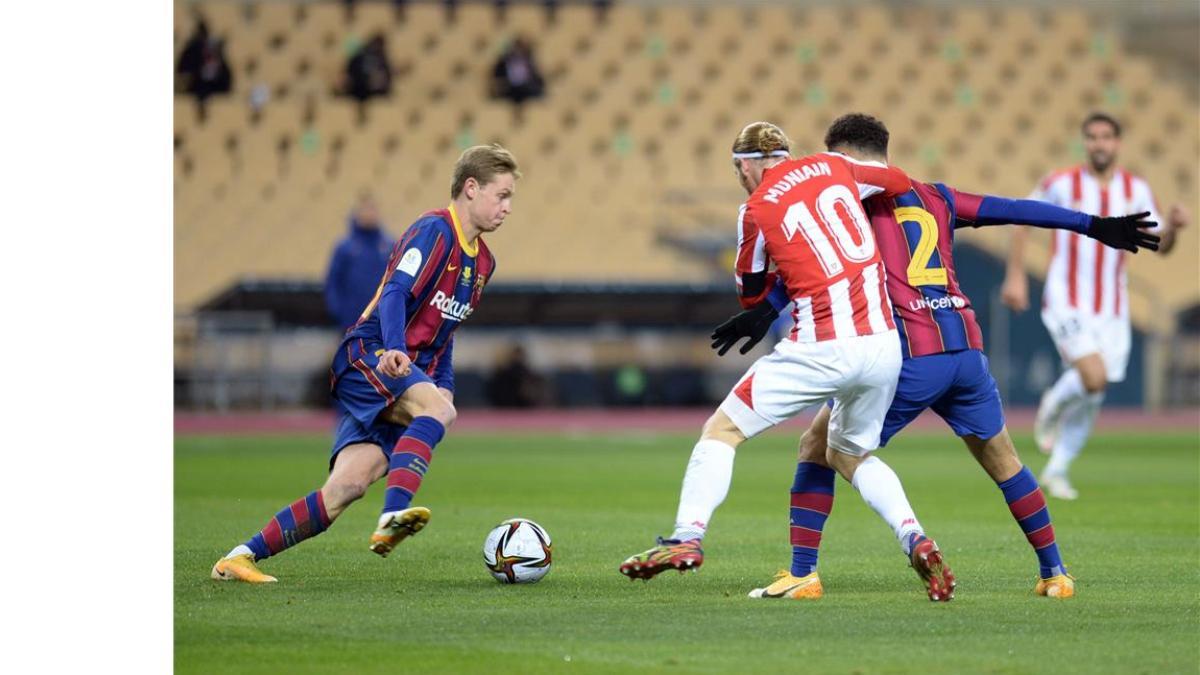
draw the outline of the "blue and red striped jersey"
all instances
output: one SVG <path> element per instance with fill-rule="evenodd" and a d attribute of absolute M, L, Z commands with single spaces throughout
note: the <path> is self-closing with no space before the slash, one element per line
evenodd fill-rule
<path fill-rule="evenodd" d="M 874 230 L 887 274 L 887 289 L 892 302 L 903 351 L 906 358 L 959 350 L 983 348 L 982 334 L 969 300 L 960 288 L 955 271 L 952 253 L 954 229 L 961 217 L 969 224 L 975 217 L 980 197 L 958 192 L 943 185 L 934 186 L 913 180 L 913 190 L 893 198 L 873 197 L 863 202 Z"/>
<path fill-rule="evenodd" d="M 485 286 L 495 271 L 495 259 L 481 237 L 469 245 L 465 238 L 457 215 L 452 206 L 426 213 L 410 226 L 392 250 L 387 268 L 373 298 L 363 312 L 358 322 L 347 330 L 344 341 L 362 340 L 368 350 L 398 349 L 406 351 L 414 364 L 442 386 L 453 390 L 453 375 L 451 367 L 454 331 L 475 309 Z"/>

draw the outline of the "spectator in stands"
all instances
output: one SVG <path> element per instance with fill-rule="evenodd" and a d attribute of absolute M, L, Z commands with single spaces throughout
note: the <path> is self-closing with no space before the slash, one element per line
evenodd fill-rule
<path fill-rule="evenodd" d="M 529 99 L 541 98 L 544 93 L 544 81 L 535 61 L 530 42 L 524 37 L 517 37 L 497 61 L 493 69 L 492 96 L 499 98 L 506 98 L 519 105 Z"/>
<path fill-rule="evenodd" d="M 536 406 L 543 401 L 543 378 L 530 368 L 525 350 L 519 345 L 513 345 L 498 368 L 492 373 L 486 384 L 486 394 L 490 404 L 502 408 L 527 408 Z"/>
<path fill-rule="evenodd" d="M 178 59 L 176 72 L 180 75 L 193 71 L 200 60 L 201 53 L 210 39 L 210 33 L 207 23 L 203 17 L 195 15 L 196 24 L 194 30 L 185 43 Z"/>
<path fill-rule="evenodd" d="M 225 55 L 224 41 L 210 34 L 207 24 L 202 18 L 198 18 L 196 28 L 181 52 L 177 66 L 177 73 L 180 77 L 183 90 L 193 95 L 202 103 L 211 95 L 227 93 L 232 89 L 232 73 Z"/>
<path fill-rule="evenodd" d="M 349 233 L 335 248 L 329 267 L 324 292 L 328 312 L 342 329 L 355 323 L 373 296 L 385 270 L 394 243 L 383 230 L 377 206 L 371 196 L 363 196 L 349 217 Z"/>
<path fill-rule="evenodd" d="M 374 97 L 385 97 L 391 95 L 392 73 L 388 61 L 385 37 L 382 33 L 375 33 L 348 61 L 346 69 L 346 93 L 362 102 Z"/>

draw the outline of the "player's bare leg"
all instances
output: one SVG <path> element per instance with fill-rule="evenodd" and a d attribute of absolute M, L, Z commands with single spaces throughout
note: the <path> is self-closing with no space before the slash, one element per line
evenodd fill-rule
<path fill-rule="evenodd" d="M 411 387 L 387 410 L 381 413 L 383 420 L 394 423 L 406 423 L 409 428 L 393 450 L 387 466 L 388 488 L 385 494 L 385 504 L 376 529 L 370 539 L 370 550 L 385 558 L 401 541 L 422 530 L 431 518 L 429 508 L 409 505 L 415 494 L 432 459 L 432 449 L 441 439 L 445 431 L 456 419 L 456 411 L 451 401 L 430 383 L 420 383 Z"/>
<path fill-rule="evenodd" d="M 1049 512 L 1043 495 L 1031 471 L 1021 463 L 1007 429 L 1003 428 L 997 435 L 985 440 L 974 436 L 964 436 L 963 440 L 975 458 L 1001 490 L 1012 515 L 1025 534 L 1039 560 L 1040 570 L 1035 592 L 1040 595 L 1064 599 L 1074 596 L 1074 578 L 1067 573 L 1059 553 Z"/>
<path fill-rule="evenodd" d="M 1040 448 L 1051 453 L 1051 458 L 1041 475 L 1041 482 L 1051 496 L 1068 500 L 1077 498 L 1078 494 L 1069 481 L 1068 472 L 1070 465 L 1083 449 L 1101 404 L 1107 384 L 1107 371 L 1102 356 L 1098 353 L 1088 355 L 1076 360 L 1043 397 L 1035 424 L 1035 436 Z M 1043 420 L 1052 420 L 1051 424 Z"/>
<path fill-rule="evenodd" d="M 351 504 L 364 496 L 369 487 L 386 473 L 387 461 L 379 445 L 365 443 L 357 443 L 346 446 L 337 454 L 332 471 L 321 489 L 327 512 L 331 520 L 336 519 Z"/>
<path fill-rule="evenodd" d="M 1107 370 L 1103 357 L 1099 354 L 1092 354 L 1075 361 L 1073 366 L 1080 374 L 1085 390 L 1089 393 L 1102 393 L 1107 387 Z"/>
<path fill-rule="evenodd" d="M 457 415 L 450 392 L 425 383 L 420 383 L 411 387 L 391 406 L 380 413 L 380 420 L 407 427 L 417 416 L 432 416 L 448 428 L 456 421 Z"/>
<path fill-rule="evenodd" d="M 1106 371 L 1102 356 L 1098 352 L 1077 359 L 1042 396 L 1035 419 L 1034 430 L 1035 441 L 1042 452 L 1048 454 L 1053 450 L 1059 435 L 1064 416 L 1068 410 L 1077 407 L 1091 394 L 1103 392 L 1107 384 Z"/>
<path fill-rule="evenodd" d="M 258 560 L 277 553 L 328 528 L 349 505 L 363 496 L 370 485 L 384 475 L 387 465 L 379 445 L 360 443 L 347 446 L 336 455 L 333 469 L 320 490 L 290 506 L 270 521 L 262 531 L 245 544 L 239 545 L 214 565 L 211 575 L 214 579 L 243 581 L 251 583 L 268 583 L 276 581 L 275 577 L 263 573 L 256 565 Z M 298 511 L 308 519 L 302 523 L 296 522 Z M 291 526 L 281 522 L 281 515 L 283 520 L 291 519 Z"/>
<path fill-rule="evenodd" d="M 736 449 L 746 438 L 725 413 L 718 409 L 704 425 L 699 442 L 695 445 L 684 477 L 674 531 L 670 538 L 659 538 L 656 546 L 626 559 L 619 568 L 620 572 L 633 579 L 649 579 L 662 572 L 671 569 L 682 571 L 699 569 L 703 562 L 702 540 L 713 512 L 726 497 L 732 477 L 733 462 Z"/>
<path fill-rule="evenodd" d="M 826 457 L 828 451 L 827 440 L 830 415 L 830 408 L 826 406 L 821 406 L 808 428 L 802 435 L 798 447 L 798 462 L 811 462 L 827 468 L 832 468 L 829 464 Z"/>
<path fill-rule="evenodd" d="M 930 599 L 934 601 L 950 601 L 954 596 L 955 578 L 934 541 L 925 535 L 908 501 L 898 477 L 890 467 L 870 453 L 849 452 L 829 445 L 826 456 L 827 462 L 858 490 L 864 501 L 893 528 L 902 549 L 925 586 Z"/>
<path fill-rule="evenodd" d="M 964 442 L 976 460 L 989 476 L 996 482 L 1001 482 L 1011 477 L 1021 470 L 1023 466 L 1019 459 L 1014 445 L 1006 427 L 1000 433 L 990 439 L 984 440 L 974 436 L 963 437 Z"/>

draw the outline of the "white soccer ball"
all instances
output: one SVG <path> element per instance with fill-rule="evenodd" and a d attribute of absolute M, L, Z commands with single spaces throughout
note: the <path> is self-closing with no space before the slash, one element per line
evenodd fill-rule
<path fill-rule="evenodd" d="M 552 560 L 552 545 L 550 536 L 544 528 L 530 520 L 514 517 L 499 524 L 488 534 L 483 546 L 483 556 L 485 564 L 491 574 L 502 583 L 536 583 L 549 572 Z"/>

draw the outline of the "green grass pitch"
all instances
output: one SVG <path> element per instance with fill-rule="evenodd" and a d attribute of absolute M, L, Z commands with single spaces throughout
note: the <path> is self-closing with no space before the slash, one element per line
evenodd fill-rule
<path fill-rule="evenodd" d="M 1074 672 L 1154 673 L 1200 671 L 1200 452 L 1195 434 L 1105 434 L 1094 439 L 1076 465 L 1077 502 L 1050 501 L 1059 544 L 1078 583 L 1076 599 L 1063 602 L 1033 596 L 1037 562 L 995 487 L 951 434 L 902 434 L 880 455 L 896 469 L 926 530 L 937 539 L 960 580 L 952 603 L 929 603 L 887 528 L 839 478 L 834 509 L 825 531 L 820 566 L 826 594 L 820 602 L 754 601 L 744 596 L 789 563 L 787 496 L 793 473 L 796 431 L 757 438 L 739 452 L 731 494 L 712 520 L 701 572 L 633 583 L 616 572 L 619 562 L 669 530 L 693 436 L 579 435 L 487 436 L 452 432 L 441 446 L 416 503 L 432 508 L 431 525 L 384 560 L 366 550 L 383 495 L 380 483 L 324 534 L 263 564 L 281 583 L 262 587 L 209 580 L 209 568 L 220 555 L 259 529 L 277 509 L 315 488 L 323 477 L 328 439 L 321 437 L 180 437 L 175 450 L 175 666 L 179 673 L 615 673 L 619 672 L 992 673 Z M 492 579 L 481 563 L 481 542 L 491 526 L 514 515 L 535 519 L 555 538 L 555 566 L 539 585 L 503 586 Z M 1035 472 L 1045 463 L 1026 437 L 1016 439 Z"/>

